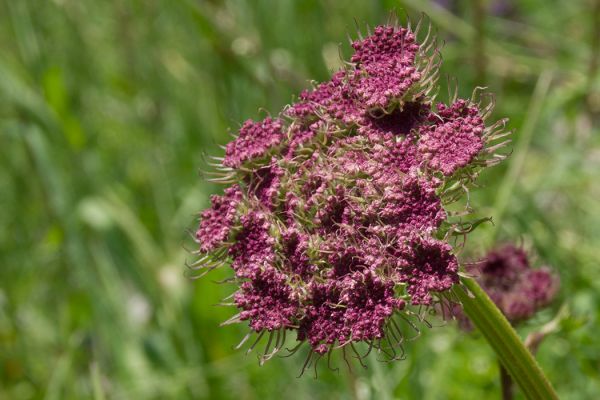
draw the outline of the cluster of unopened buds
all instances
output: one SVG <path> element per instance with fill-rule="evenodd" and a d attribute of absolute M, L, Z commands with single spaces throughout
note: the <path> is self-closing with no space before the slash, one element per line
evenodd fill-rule
<path fill-rule="evenodd" d="M 231 266 L 236 290 L 230 299 L 239 312 L 226 323 L 246 321 L 251 331 L 240 345 L 255 333 L 250 350 L 263 338 L 268 342 L 260 360 L 265 361 L 282 349 L 291 331 L 299 345 L 306 342 L 310 347 L 307 363 L 337 349 L 362 358 L 357 346 L 362 343 L 389 359 L 402 358 L 402 343 L 427 310 L 434 309 L 458 280 L 459 265 L 452 243 L 469 232 L 477 223 L 460 220 L 467 212 L 452 214 L 444 208 L 462 198 L 483 168 L 497 163 L 506 156 L 496 152 L 505 142 L 504 120 L 486 124 L 493 107 L 492 98 L 475 90 L 472 99 L 459 99 L 451 93 L 448 105 L 435 101 L 440 58 L 429 30 L 389 23 L 350 43 L 354 54 L 330 80 L 301 93 L 296 102 L 286 107 L 278 116 L 243 123 L 235 140 L 226 145 L 224 158 L 217 158 L 214 181 L 230 185 L 222 195 L 211 196 L 212 206 L 201 213 L 195 239 L 199 245 L 198 258 L 191 268 L 200 274 L 222 265 Z"/>

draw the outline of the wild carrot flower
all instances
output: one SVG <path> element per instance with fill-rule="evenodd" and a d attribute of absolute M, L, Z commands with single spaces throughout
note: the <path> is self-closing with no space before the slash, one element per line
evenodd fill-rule
<path fill-rule="evenodd" d="M 468 265 L 467 270 L 478 282 L 506 317 L 513 324 L 517 324 L 531 318 L 539 310 L 549 305 L 556 295 L 559 287 L 559 278 L 546 266 L 532 269 L 528 255 L 523 249 L 510 244 L 506 244 L 498 248 L 490 251 L 481 262 Z M 466 329 L 470 329 L 470 322 L 458 309 L 457 318 L 461 326 Z"/>
<path fill-rule="evenodd" d="M 283 347 L 287 334 L 294 333 L 299 344 L 307 342 L 311 350 L 307 362 L 338 348 L 356 353 L 355 343 L 364 342 L 389 358 L 399 358 L 406 328 L 416 328 L 413 319 L 422 317 L 420 312 L 443 300 L 447 291 L 458 281 L 458 263 L 450 238 L 466 234 L 472 224 L 461 222 L 444 209 L 448 204 L 461 198 L 481 170 L 504 159 L 492 142 L 504 136 L 505 119 L 489 125 L 485 122 L 492 109 L 492 102 L 451 97 L 448 105 L 434 101 L 440 58 L 429 34 L 392 24 L 376 27 L 371 35 L 351 42 L 354 53 L 343 69 L 334 73 L 331 79 L 301 93 L 296 102 L 277 115 L 258 121 L 245 121 L 237 138 L 226 146 L 225 157 L 216 164 L 218 176 L 215 181 L 233 185 L 221 196 L 212 196 L 212 206 L 201 214 L 195 238 L 199 245 L 199 258 L 191 267 L 195 270 L 209 270 L 225 264 L 231 267 L 236 288 L 232 303 L 240 311 L 226 323 L 246 321 L 251 331 L 258 336 L 251 348 L 266 334 L 269 342 L 261 360 L 267 360 Z"/>

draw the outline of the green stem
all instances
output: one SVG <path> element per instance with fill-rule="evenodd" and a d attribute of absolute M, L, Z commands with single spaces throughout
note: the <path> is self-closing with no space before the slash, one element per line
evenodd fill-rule
<path fill-rule="evenodd" d="M 474 324 L 482 333 L 497 354 L 501 362 L 529 400 L 549 400 L 558 398 L 550 383 L 534 358 L 526 348 L 513 328 L 504 316 L 473 278 L 461 278 L 462 285 L 455 285 L 453 291 L 462 303 L 465 312 Z"/>

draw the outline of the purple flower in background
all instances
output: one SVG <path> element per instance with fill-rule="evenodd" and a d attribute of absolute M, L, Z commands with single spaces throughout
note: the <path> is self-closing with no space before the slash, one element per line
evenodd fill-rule
<path fill-rule="evenodd" d="M 517 10 L 517 2 L 513 0 L 493 0 L 488 3 L 487 9 L 490 14 L 497 17 L 505 17 L 510 16 L 515 14 Z M 459 8 L 459 2 L 456 0 L 433 0 L 438 6 L 450 10 L 448 11 L 457 12 Z"/>
<path fill-rule="evenodd" d="M 261 361 L 267 360 L 284 347 L 287 333 L 295 333 L 298 343 L 307 342 L 311 349 L 307 361 L 340 348 L 359 357 L 354 345 L 363 342 L 388 358 L 402 358 L 397 349 L 402 346 L 406 321 L 423 319 L 419 313 L 447 300 L 446 293 L 458 280 L 458 261 L 449 238 L 464 234 L 461 223 L 444 210 L 447 205 L 459 199 L 481 169 L 503 160 L 492 143 L 503 135 L 503 122 L 486 125 L 485 120 L 492 108 L 475 100 L 451 99 L 449 105 L 433 103 L 439 64 L 432 42 L 418 43 L 419 33 L 398 25 L 377 26 L 371 35 L 351 43 L 354 53 L 343 69 L 334 73 L 331 79 L 301 93 L 295 103 L 285 108 L 279 117 L 267 118 L 261 122 L 245 121 L 236 139 L 227 145 L 217 181 L 236 184 L 222 195 L 213 197 L 212 207 L 201 214 L 196 238 L 202 258 L 192 266 L 197 269 L 231 265 L 237 289 L 232 301 L 239 311 L 228 323 L 245 321 L 258 338 L 251 348 L 267 333 L 268 341 Z M 530 276 L 528 292 L 542 299 L 543 275 Z"/>
<path fill-rule="evenodd" d="M 506 245 L 498 249 L 491 251 L 482 263 L 471 267 L 471 272 L 509 320 L 514 323 L 528 319 L 538 310 L 548 305 L 555 295 L 559 284 L 558 278 L 552 274 L 548 267 L 532 269 L 525 251 L 512 245 Z"/>
<path fill-rule="evenodd" d="M 471 273 L 510 322 L 514 324 L 530 319 L 537 311 L 549 305 L 556 295 L 559 287 L 559 280 L 549 267 L 532 268 L 527 253 L 522 249 L 511 244 L 507 244 L 489 252 L 482 261 L 468 266 L 467 271 Z M 470 328 L 470 323 L 459 309 L 456 315 L 460 325 L 465 328 Z"/>

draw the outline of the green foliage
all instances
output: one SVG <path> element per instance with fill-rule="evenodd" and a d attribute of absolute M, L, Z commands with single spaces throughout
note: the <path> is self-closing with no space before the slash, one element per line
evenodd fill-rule
<path fill-rule="evenodd" d="M 486 84 L 497 96 L 496 116 L 509 116 L 516 131 L 513 157 L 481 177 L 483 188 L 470 194 L 479 217 L 492 216 L 496 225 L 482 224 L 467 242 L 462 259 L 478 258 L 495 240 L 520 239 L 560 273 L 563 287 L 555 306 L 521 329 L 521 335 L 550 320 L 564 302 L 572 314 L 539 348 L 538 359 L 562 399 L 593 399 L 600 391 L 600 268 L 600 180 L 600 128 L 600 79 L 592 66 L 593 0 L 552 4 L 539 0 L 503 1 L 514 5 L 512 15 L 487 17 L 481 32 L 473 22 L 472 2 L 460 1 L 452 14 L 428 1 L 302 1 L 84 0 L 0 0 L 0 245 L 0 399 L 185 399 L 331 398 L 482 399 L 499 393 L 495 355 L 480 336 L 461 333 L 453 325 L 424 330 L 419 340 L 406 344 L 407 360 L 393 364 L 378 363 L 373 355 L 365 371 L 358 366 L 352 371 L 329 372 L 322 363 L 317 381 L 310 371 L 297 380 L 303 357 L 275 358 L 260 368 L 255 356 L 231 349 L 246 334 L 243 326 L 218 327 L 234 310 L 213 305 L 231 293 L 231 287 L 212 283 L 228 275 L 220 270 L 195 283 L 184 278 L 188 227 L 194 229 L 196 212 L 207 206 L 209 194 L 221 189 L 204 181 L 197 171 L 206 167 L 203 154 L 221 155 L 220 147 L 243 120 L 278 111 L 312 79 L 323 80 L 338 63 L 338 42 L 347 55 L 346 32 L 355 32 L 354 19 L 374 25 L 385 21 L 390 10 L 403 8 L 415 18 L 424 10 L 445 43 L 443 72 L 457 77 L 462 88 Z M 484 70 L 475 60 L 485 54 Z"/>

